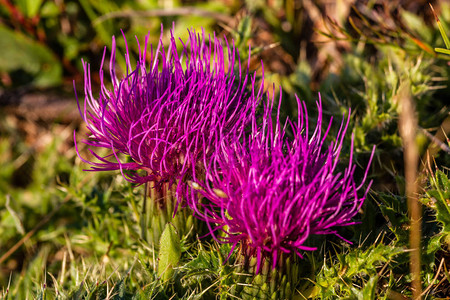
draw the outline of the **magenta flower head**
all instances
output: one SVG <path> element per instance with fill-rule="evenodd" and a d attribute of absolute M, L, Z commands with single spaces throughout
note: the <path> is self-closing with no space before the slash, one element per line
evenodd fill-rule
<path fill-rule="evenodd" d="M 111 170 L 119 170 L 127 181 L 140 184 L 153 180 L 157 188 L 164 183 L 175 184 L 191 173 L 191 168 L 197 168 L 201 162 L 200 158 L 208 157 L 214 152 L 218 137 L 246 123 L 247 118 L 250 122 L 249 112 L 260 97 L 254 94 L 247 94 L 246 87 L 252 81 L 254 90 L 255 78 L 250 80 L 249 72 L 242 70 L 234 44 L 229 45 L 225 38 L 225 48 L 215 35 L 206 37 L 203 30 L 199 33 L 191 31 L 187 40 L 177 42 L 171 31 L 168 48 L 163 47 L 161 27 L 161 38 L 155 50 L 148 42 L 150 36 L 146 36 L 145 43 L 142 47 L 136 37 L 139 53 L 136 66 L 132 67 L 128 46 L 125 39 L 127 72 L 123 78 L 117 78 L 115 67 L 116 43 L 113 36 L 111 57 L 109 65 L 111 82 L 105 80 L 103 70 L 104 54 L 99 73 L 101 87 L 96 97 L 92 91 L 90 65 L 83 62 L 85 73 L 85 93 L 84 110 L 79 110 L 90 132 L 89 139 L 83 141 L 98 161 L 84 161 L 92 166 L 90 170 L 98 171 Z M 101 156 L 93 149 L 104 148 L 110 150 L 105 156 Z M 180 184 L 176 192 L 182 194 L 187 185 Z"/>
<path fill-rule="evenodd" d="M 356 224 L 352 219 L 361 207 L 371 183 L 362 196 L 357 195 L 367 177 L 368 169 L 358 185 L 355 181 L 354 175 L 356 167 L 353 162 L 353 137 L 348 166 L 341 172 L 337 171 L 339 158 L 349 121 L 342 120 L 339 132 L 333 142 L 327 146 L 325 140 L 331 128 L 331 120 L 326 129 L 322 129 L 322 106 L 319 95 L 317 124 L 311 135 L 305 103 L 298 101 L 298 122 L 287 121 L 283 126 L 279 121 L 280 106 L 275 114 L 273 107 L 274 100 L 269 100 L 264 105 L 263 114 L 258 116 L 254 110 L 250 133 L 247 137 L 243 132 L 235 132 L 224 138 L 221 149 L 216 152 L 207 165 L 204 178 L 196 178 L 192 184 L 196 193 L 191 193 L 190 204 L 199 218 L 206 221 L 214 238 L 221 242 L 232 244 L 232 250 L 240 242 L 247 255 L 257 256 L 257 273 L 264 258 L 270 258 L 275 269 L 281 253 L 295 253 L 299 255 L 301 250 L 316 250 L 304 245 L 309 236 L 321 234 L 334 234 L 338 236 L 336 227 Z M 286 138 L 287 125 L 293 133 L 293 139 Z M 199 201 L 198 192 L 205 198 Z"/>

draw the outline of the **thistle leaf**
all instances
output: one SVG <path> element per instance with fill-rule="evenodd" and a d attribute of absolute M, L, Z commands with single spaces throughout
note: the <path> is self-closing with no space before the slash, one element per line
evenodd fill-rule
<path fill-rule="evenodd" d="M 181 242 L 179 237 L 175 231 L 174 225 L 167 223 L 161 236 L 160 243 L 159 261 L 158 268 L 158 275 L 165 281 L 170 279 L 174 272 L 173 268 L 178 264 L 181 254 Z"/>
<path fill-rule="evenodd" d="M 450 233 L 450 207 L 449 203 L 450 195 L 450 180 L 444 172 L 438 170 L 435 177 L 431 181 L 434 189 L 427 191 L 428 196 L 436 201 L 435 203 L 436 209 L 436 220 L 442 224 L 444 233 Z"/>

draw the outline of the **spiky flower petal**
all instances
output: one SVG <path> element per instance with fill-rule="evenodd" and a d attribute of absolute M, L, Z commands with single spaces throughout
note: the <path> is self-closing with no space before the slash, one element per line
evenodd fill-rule
<path fill-rule="evenodd" d="M 315 250 L 304 245 L 310 235 L 321 234 L 337 234 L 336 227 L 354 224 L 353 218 L 360 209 L 368 191 L 359 197 L 357 193 L 362 187 L 367 175 L 367 170 L 359 185 L 355 183 L 354 175 L 356 167 L 353 162 L 353 144 L 348 165 L 342 173 L 337 171 L 339 158 L 349 121 L 343 121 L 334 142 L 327 146 L 325 140 L 331 128 L 331 121 L 323 134 L 322 105 L 320 99 L 317 105 L 319 114 L 316 127 L 309 137 L 310 131 L 306 106 L 297 99 L 298 107 L 298 122 L 287 121 L 284 126 L 280 123 L 279 106 L 276 119 L 272 122 L 273 98 L 265 104 L 263 115 L 258 118 L 254 110 L 251 132 L 249 136 L 242 132 L 236 132 L 223 140 L 221 147 L 211 159 L 206 169 L 204 178 L 195 177 L 196 192 L 191 193 L 190 204 L 198 217 L 208 222 L 212 234 L 219 241 L 232 244 L 234 248 L 240 241 L 248 253 L 258 258 L 258 270 L 263 257 L 271 257 L 274 268 L 281 253 L 297 253 L 301 250 Z M 286 138 L 286 130 L 288 126 L 293 133 L 293 139 Z M 200 201 L 197 192 L 205 198 Z M 218 230 L 226 233 L 217 234 Z"/>
<path fill-rule="evenodd" d="M 105 156 L 100 156 L 91 148 L 91 152 L 99 161 L 84 161 L 92 165 L 91 170 L 119 170 L 127 180 L 140 184 L 151 180 L 157 186 L 167 182 L 171 184 L 180 181 L 191 173 L 191 169 L 197 167 L 201 158 L 207 157 L 213 152 L 219 136 L 247 122 L 248 112 L 258 99 L 258 96 L 246 94 L 246 86 L 249 82 L 249 73 L 243 71 L 234 46 L 226 41 L 225 48 L 215 36 L 206 38 L 203 29 L 200 35 L 191 30 L 188 40 L 184 42 L 180 39 L 181 51 L 177 50 L 177 43 L 171 31 L 169 46 L 165 48 L 162 41 L 162 33 L 156 49 L 148 45 L 149 36 L 146 37 L 144 47 L 139 46 L 139 57 L 135 68 L 131 68 L 130 53 L 126 51 L 127 76 L 118 79 L 115 68 L 116 43 L 113 36 L 112 52 L 109 65 L 111 84 L 105 81 L 103 71 L 103 61 L 99 72 L 101 84 L 99 95 L 94 97 L 91 82 L 90 66 L 84 62 L 85 76 L 85 97 L 84 110 L 80 112 L 90 132 L 89 139 L 83 142 L 89 146 L 96 148 L 106 148 L 112 150 Z M 125 158 L 119 154 L 126 154 Z M 234 75 L 237 70 L 238 76 Z"/>

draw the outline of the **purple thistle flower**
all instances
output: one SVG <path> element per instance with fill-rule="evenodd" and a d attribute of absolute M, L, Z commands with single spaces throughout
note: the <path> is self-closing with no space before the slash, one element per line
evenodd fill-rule
<path fill-rule="evenodd" d="M 343 239 L 337 234 L 336 227 L 356 224 L 352 219 L 360 209 L 371 183 L 362 197 L 357 195 L 367 177 L 368 167 L 359 185 L 355 184 L 354 173 L 356 167 L 353 163 L 353 137 L 348 165 L 342 173 L 336 171 L 343 142 L 349 122 L 342 120 L 339 132 L 334 141 L 327 147 L 324 142 L 331 128 L 331 121 L 322 135 L 322 106 L 319 94 L 317 125 L 309 138 L 310 131 L 306 106 L 297 99 L 298 109 L 298 119 L 296 123 L 289 120 L 282 126 L 279 120 L 280 106 L 276 114 L 276 121 L 272 121 L 274 99 L 269 100 L 264 104 L 263 115 L 258 118 L 254 106 L 252 114 L 251 131 L 248 137 L 242 132 L 233 132 L 224 139 L 219 149 L 206 165 L 204 179 L 194 175 L 192 186 L 195 190 L 190 195 L 189 204 L 199 218 L 206 221 L 214 238 L 220 242 L 232 244 L 232 251 L 240 241 L 247 255 L 257 257 L 257 273 L 260 267 L 263 257 L 271 257 L 274 269 L 281 253 L 295 253 L 301 256 L 299 250 L 316 250 L 304 245 L 308 237 L 315 234 L 334 234 Z M 294 137 L 290 140 L 285 137 L 285 130 L 287 126 L 291 127 Z M 198 193 L 207 198 L 200 201 Z M 226 234 L 216 234 L 221 231 Z"/>
<path fill-rule="evenodd" d="M 91 166 L 91 171 L 119 170 L 127 181 L 140 184 L 153 180 L 156 187 L 161 187 L 163 183 L 175 184 L 191 173 L 190 169 L 199 167 L 200 158 L 208 157 L 215 149 L 218 137 L 250 121 L 249 112 L 259 99 L 259 94 L 247 95 L 246 90 L 250 73 L 242 71 L 240 60 L 236 58 L 236 48 L 225 40 L 227 52 L 215 35 L 206 39 L 204 31 L 198 34 L 194 31 L 190 32 L 188 40 L 184 42 L 180 39 L 182 50 L 177 51 L 177 44 L 172 32 L 168 48 L 163 47 L 161 27 L 161 38 L 155 50 L 151 44 L 149 51 L 147 35 L 143 47 L 138 42 L 139 54 L 135 69 L 131 67 L 130 56 L 125 38 L 127 73 L 124 78 L 117 78 L 115 68 L 116 42 L 113 36 L 111 58 L 109 62 L 111 87 L 105 82 L 103 71 L 104 55 L 99 73 L 101 84 L 101 88 L 96 98 L 92 93 L 90 65 L 83 62 L 85 74 L 85 93 L 84 110 L 80 112 L 90 132 L 89 139 L 82 141 L 90 147 L 111 149 L 107 156 L 100 156 L 93 149 L 88 149 L 99 162 L 93 162 L 80 158 Z M 176 192 L 183 195 L 187 185 L 180 184 Z M 119 157 L 119 153 L 127 155 L 131 160 Z M 255 77 L 251 82 L 255 91 Z M 234 74 L 237 69 L 239 74 L 237 79 Z"/>

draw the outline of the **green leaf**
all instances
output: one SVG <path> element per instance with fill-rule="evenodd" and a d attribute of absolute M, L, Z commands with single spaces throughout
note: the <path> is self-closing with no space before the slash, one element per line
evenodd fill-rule
<path fill-rule="evenodd" d="M 75 300 L 82 299 L 82 297 L 85 293 L 83 292 L 85 291 L 84 286 L 84 282 L 82 282 L 76 290 L 75 290 L 70 294 L 68 299 L 71 300 Z"/>
<path fill-rule="evenodd" d="M 10 203 L 11 196 L 10 195 L 6 195 L 6 201 L 5 206 L 12 217 L 14 221 L 14 223 L 18 232 L 23 235 L 25 234 L 25 230 L 23 224 L 19 215 L 11 206 Z"/>
<path fill-rule="evenodd" d="M 450 41 L 441 23 L 438 18 L 438 26 L 442 37 L 444 41 L 445 45 L 447 49 L 450 49 Z"/>
<path fill-rule="evenodd" d="M 7 72 L 22 70 L 33 76 L 31 84 L 32 84 L 38 87 L 46 87 L 58 85 L 61 81 L 62 75 L 62 67 L 59 61 L 47 47 L 28 38 L 24 35 L 18 32 L 13 31 L 4 26 L 0 25 L 0 49 L 2 49 L 2 54 L 0 57 L 0 71 Z"/>
<path fill-rule="evenodd" d="M 376 297 L 376 284 L 378 280 L 377 276 L 374 276 L 369 279 L 364 285 L 364 286 L 360 291 L 356 288 L 352 287 L 351 290 L 354 296 L 359 300 L 366 300 L 379 299 L 377 298 Z"/>
<path fill-rule="evenodd" d="M 376 299 L 376 288 L 378 280 L 378 277 L 374 276 L 376 277 L 371 277 L 369 280 L 365 285 L 363 289 L 363 299 Z"/>
<path fill-rule="evenodd" d="M 438 170 L 434 178 L 431 178 L 432 189 L 427 191 L 427 195 L 431 198 L 435 200 L 436 215 L 436 219 L 443 225 L 443 229 L 444 233 L 450 233 L 450 206 L 448 202 L 450 198 L 450 180 L 444 172 Z"/>
<path fill-rule="evenodd" d="M 185 265 L 184 266 L 188 271 L 188 273 L 201 271 L 205 271 L 217 269 L 219 266 L 218 259 L 214 254 L 216 253 L 212 252 L 200 251 L 195 259 L 194 259 L 190 261 Z"/>
<path fill-rule="evenodd" d="M 42 7 L 42 8 L 39 15 L 43 18 L 49 17 L 47 18 L 56 17 L 60 14 L 60 11 L 57 5 L 53 2 L 45 2 Z"/>
<path fill-rule="evenodd" d="M 26 17 L 31 18 L 37 15 L 42 4 L 43 0 L 17 0 L 17 5 L 22 13 L 26 16 Z"/>
<path fill-rule="evenodd" d="M 447 49 L 450 49 L 450 41 L 441 22 L 440 22 L 439 18 L 435 12 L 433 7 L 430 3 L 430 6 L 434 15 L 435 19 L 439 29 L 441 35 L 444 41 L 445 45 Z M 436 48 L 438 49 L 434 49 L 438 52 L 440 52 L 436 50 L 441 48 Z M 442 50 L 444 50 L 443 48 Z"/>
<path fill-rule="evenodd" d="M 450 50 L 442 48 L 435 48 L 435 50 L 436 52 L 450 55 Z"/>
<path fill-rule="evenodd" d="M 43 0 L 26 0 L 26 5 L 27 9 L 26 13 L 28 17 L 33 17 L 37 15 L 42 4 Z"/>
<path fill-rule="evenodd" d="M 174 272 L 173 267 L 177 265 L 179 261 L 181 254 L 181 242 L 179 237 L 175 231 L 173 224 L 167 223 L 161 236 L 160 243 L 159 261 L 158 268 L 158 275 L 165 281 L 170 279 Z"/>
<path fill-rule="evenodd" d="M 337 295 L 344 295 L 349 294 L 354 295 L 349 299 L 377 299 L 373 295 L 376 290 L 377 273 L 379 269 L 383 264 L 388 262 L 398 255 L 404 252 L 404 248 L 391 245 L 380 244 L 371 244 L 367 249 L 358 248 L 336 253 L 336 258 L 332 258 L 329 263 L 325 262 L 320 272 L 314 280 L 315 286 L 319 289 L 316 295 L 322 299 L 332 299 Z M 363 289 L 352 287 L 352 283 L 362 278 L 370 278 Z"/>

